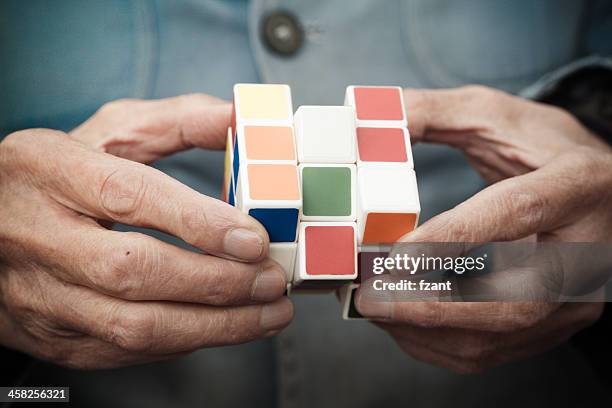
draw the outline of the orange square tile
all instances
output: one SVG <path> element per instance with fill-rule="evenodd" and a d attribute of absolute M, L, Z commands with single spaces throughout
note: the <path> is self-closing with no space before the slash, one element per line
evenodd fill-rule
<path fill-rule="evenodd" d="M 289 164 L 249 164 L 247 167 L 250 197 L 252 200 L 299 200 L 301 197 L 300 193 L 297 166 Z"/>
<path fill-rule="evenodd" d="M 416 226 L 416 214 L 412 213 L 368 213 L 366 220 L 363 239 L 363 244 L 390 244 L 395 242 L 404 235 L 414 230 Z"/>
<path fill-rule="evenodd" d="M 244 133 L 247 158 L 253 160 L 295 160 L 295 148 L 293 132 L 291 127 L 279 126 L 244 126 Z"/>

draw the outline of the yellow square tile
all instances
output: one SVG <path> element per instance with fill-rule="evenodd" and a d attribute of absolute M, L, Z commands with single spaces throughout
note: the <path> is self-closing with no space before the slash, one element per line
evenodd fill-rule
<path fill-rule="evenodd" d="M 259 119 L 276 120 L 289 119 L 292 113 L 290 96 L 287 85 L 249 84 L 241 84 L 236 86 L 236 91 L 239 104 L 239 111 L 236 115 L 241 119 Z"/>

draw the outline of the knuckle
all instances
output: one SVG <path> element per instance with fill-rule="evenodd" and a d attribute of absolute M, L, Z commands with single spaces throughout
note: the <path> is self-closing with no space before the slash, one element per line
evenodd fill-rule
<path fill-rule="evenodd" d="M 41 146 L 46 142 L 51 141 L 55 141 L 60 138 L 67 139 L 68 137 L 64 132 L 48 129 L 38 128 L 14 132 L 6 136 L 0 143 L 0 162 L 13 157 L 21 157 L 25 154 L 31 154 L 41 150 Z"/>
<path fill-rule="evenodd" d="M 143 174 L 126 167 L 111 170 L 104 178 L 99 189 L 99 201 L 102 207 L 112 219 L 117 218 L 123 221 L 128 222 L 134 222 L 137 218 L 143 203 L 146 190 L 146 185 Z"/>
<path fill-rule="evenodd" d="M 257 271 L 262 269 L 262 264 L 245 264 L 237 261 L 221 260 L 223 261 L 210 262 L 207 271 L 208 278 L 206 292 L 206 302 L 215 305 L 232 305 L 243 304 L 251 299 L 251 295 L 256 277 Z"/>
<path fill-rule="evenodd" d="M 460 243 L 471 242 L 475 241 L 473 229 L 465 220 L 459 220 L 455 220 L 451 228 L 448 229 L 448 235 L 449 242 L 458 242 Z"/>
<path fill-rule="evenodd" d="M 159 266 L 160 253 L 157 246 L 151 244 L 149 239 L 137 233 L 126 232 L 124 238 L 106 254 L 103 266 L 93 273 L 90 279 L 94 286 L 112 295 L 126 299 L 138 299 L 145 285 L 146 278 Z"/>
<path fill-rule="evenodd" d="M 6 148 L 20 148 L 24 146 L 31 146 L 33 142 L 40 142 L 41 138 L 46 139 L 53 139 L 59 137 L 66 137 L 65 133 L 60 131 L 42 128 L 34 128 L 14 132 L 6 136 L 3 140 L 0 145 Z"/>
<path fill-rule="evenodd" d="M 510 97 L 509 95 L 502 91 L 482 85 L 475 84 L 473 85 L 467 85 L 460 88 L 459 89 L 464 103 L 471 104 L 472 106 L 485 109 L 495 116 L 498 117 L 502 117 L 512 112 L 508 108 L 507 104 L 499 102 Z"/>
<path fill-rule="evenodd" d="M 32 131 L 21 130 L 10 134 L 5 137 L 0 143 L 0 147 L 2 151 L 7 153 L 10 152 L 12 153 L 17 151 L 29 140 L 31 140 Z"/>
<path fill-rule="evenodd" d="M 447 213 L 447 216 L 438 218 L 438 220 L 443 220 L 443 222 L 438 222 L 437 228 L 440 233 L 435 235 L 443 238 L 442 242 L 458 242 L 456 243 L 473 242 L 476 238 L 474 229 L 468 221 L 471 217 L 457 216 L 452 209 L 451 212 Z M 456 208 L 462 211 L 460 207 L 464 204 L 461 204 Z M 466 208 L 467 211 L 473 211 L 472 209 Z"/>
<path fill-rule="evenodd" d="M 471 84 L 460 87 L 459 89 L 463 91 L 464 93 L 475 96 L 487 95 L 491 92 L 493 91 L 492 88 L 477 84 Z"/>
<path fill-rule="evenodd" d="M 98 115 L 102 115 L 106 116 L 107 115 L 111 116 L 124 111 L 129 108 L 136 104 L 138 100 L 129 98 L 120 98 L 122 99 L 117 99 L 106 103 L 101 106 L 96 113 Z"/>
<path fill-rule="evenodd" d="M 418 326 L 425 328 L 439 328 L 443 320 L 443 311 L 441 307 L 439 307 L 437 303 L 433 302 L 423 302 L 418 316 L 415 322 Z"/>
<path fill-rule="evenodd" d="M 227 273 L 228 271 L 219 262 L 210 262 L 207 268 L 207 274 L 210 279 L 208 282 L 206 289 L 206 299 L 208 303 L 215 305 L 224 305 L 232 303 L 237 297 L 236 291 L 229 289 L 234 287 L 232 284 L 234 280 L 231 273 Z"/>
<path fill-rule="evenodd" d="M 460 90 L 465 96 L 469 101 L 480 102 L 489 102 L 495 99 L 500 96 L 501 92 L 492 88 L 485 86 L 476 84 L 461 86 Z"/>
<path fill-rule="evenodd" d="M 506 304 L 502 315 L 507 316 L 507 320 L 504 326 L 506 332 L 524 330 L 535 326 L 544 320 L 548 315 L 548 309 L 539 305 L 538 303 L 524 302 L 515 302 L 512 304 Z"/>
<path fill-rule="evenodd" d="M 546 209 L 548 206 L 545 198 L 540 194 L 534 191 L 525 190 L 513 191 L 506 196 L 500 196 L 498 205 L 501 211 L 508 211 L 514 215 L 514 222 L 516 222 L 520 229 L 529 228 L 527 229 L 538 231 L 545 221 Z"/>
<path fill-rule="evenodd" d="M 194 246 L 198 247 L 204 244 L 208 239 L 208 232 L 210 228 L 209 221 L 205 212 L 202 208 L 197 208 L 191 206 L 182 208 L 181 216 L 182 235 L 186 242 Z"/>
<path fill-rule="evenodd" d="M 237 316 L 236 312 L 231 310 L 227 310 L 224 314 L 223 318 L 223 325 L 225 333 L 225 340 L 230 344 L 238 344 L 243 337 L 243 329 L 241 325 L 237 324 Z"/>
<path fill-rule="evenodd" d="M 226 309 L 222 315 L 221 319 L 220 328 L 223 328 L 223 335 L 224 339 L 223 343 L 230 344 L 238 344 L 256 338 L 258 334 L 256 328 L 258 323 L 252 324 L 252 322 L 245 321 L 242 315 L 243 311 L 232 309 Z"/>
<path fill-rule="evenodd" d="M 124 350 L 135 353 L 145 353 L 149 352 L 154 348 L 157 323 L 153 317 L 149 314 L 121 313 L 123 314 L 117 314 L 108 322 L 109 340 Z"/>

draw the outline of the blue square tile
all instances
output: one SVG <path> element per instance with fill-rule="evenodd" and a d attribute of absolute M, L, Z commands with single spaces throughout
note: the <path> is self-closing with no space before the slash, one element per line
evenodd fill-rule
<path fill-rule="evenodd" d="M 258 220 L 267 230 L 270 238 L 270 242 L 294 242 L 296 238 L 296 234 L 298 219 L 298 209 L 292 208 L 260 208 L 249 210 L 249 215 Z"/>

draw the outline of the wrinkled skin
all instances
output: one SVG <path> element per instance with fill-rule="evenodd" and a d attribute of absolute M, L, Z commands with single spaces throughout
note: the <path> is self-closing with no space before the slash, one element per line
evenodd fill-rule
<path fill-rule="evenodd" d="M 463 242 L 470 243 L 519 240 L 531 237 L 540 241 L 589 242 L 612 242 L 612 154 L 609 146 L 586 129 L 569 114 L 559 109 L 529 101 L 481 86 L 471 86 L 452 90 L 404 90 L 412 142 L 445 144 L 461 150 L 472 165 L 491 185 L 458 206 L 433 218 L 402 239 L 407 242 Z M 480 372 L 501 364 L 528 357 L 561 344 L 577 332 L 597 321 L 603 310 L 603 303 L 516 302 L 380 302 L 358 293 L 357 308 L 363 315 L 371 318 L 392 336 L 404 351 L 418 359 L 462 373 Z"/>
<path fill-rule="evenodd" d="M 189 95 L 157 101 L 122 100 L 109 103 L 70 134 L 44 129 L 23 130 L 8 136 L 0 145 L 0 344 L 64 366 L 89 369 L 116 367 L 169 358 L 201 348 L 233 344 L 275 335 L 292 320 L 292 304 L 284 297 L 285 275 L 279 265 L 268 259 L 268 234 L 256 221 L 221 201 L 205 196 L 154 169 L 143 164 L 189 148 L 223 149 L 231 108 L 228 104 L 206 95 Z M 113 222 L 156 229 L 173 235 L 203 251 L 196 254 L 140 233 L 107 230 Z"/>

